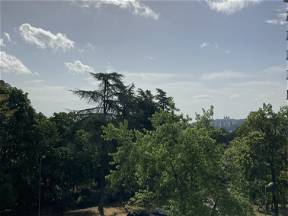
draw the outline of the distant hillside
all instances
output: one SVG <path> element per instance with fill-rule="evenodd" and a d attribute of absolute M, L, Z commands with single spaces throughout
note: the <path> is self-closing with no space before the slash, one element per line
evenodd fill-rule
<path fill-rule="evenodd" d="M 222 119 L 215 119 L 212 123 L 214 127 L 218 128 L 222 128 L 229 132 L 231 132 L 235 130 L 236 129 L 241 126 L 241 124 L 246 120 L 244 119 L 230 119 L 230 117 L 226 116 Z"/>

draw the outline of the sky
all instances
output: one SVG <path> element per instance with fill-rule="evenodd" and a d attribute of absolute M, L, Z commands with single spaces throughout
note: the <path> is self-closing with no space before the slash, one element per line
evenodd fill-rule
<path fill-rule="evenodd" d="M 27 92 L 33 106 L 38 111 L 50 116 L 55 112 L 83 109 L 90 106 L 73 94 L 70 90 L 77 89 L 91 90 L 97 88 L 97 82 L 91 78 L 89 72 L 110 72 L 115 71 L 124 75 L 125 84 L 134 83 L 137 88 L 154 90 L 159 87 L 174 98 L 177 107 L 184 113 L 194 117 L 195 113 L 199 113 L 213 105 L 215 109 L 215 118 L 226 116 L 233 118 L 245 118 L 250 111 L 257 110 L 264 103 L 271 103 L 276 110 L 286 104 L 285 97 L 286 82 L 285 77 L 285 39 L 286 35 L 285 18 L 285 4 L 280 0 L 188 0 L 184 1 L 150 0 L 86 0 L 54 1 L 0 0 L 0 49 L 0 67 L 1 79 L 10 84 Z"/>

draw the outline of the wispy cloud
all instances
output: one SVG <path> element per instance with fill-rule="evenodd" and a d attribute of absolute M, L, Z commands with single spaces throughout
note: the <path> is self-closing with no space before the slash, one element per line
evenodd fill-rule
<path fill-rule="evenodd" d="M 286 66 L 285 64 L 280 64 L 282 65 L 274 65 L 266 68 L 260 71 L 261 75 L 264 76 L 271 78 L 270 77 L 272 78 L 279 75 L 281 76 L 285 70 Z"/>
<path fill-rule="evenodd" d="M 206 42 L 204 42 L 200 44 L 200 48 L 206 48 L 211 47 L 216 49 L 220 48 L 219 47 L 218 43 Z"/>
<path fill-rule="evenodd" d="M 23 64 L 21 60 L 20 60 L 14 56 L 10 55 L 3 51 L 0 51 L 0 71 L 5 72 L 3 73 L 8 73 L 25 74 L 32 74 L 32 72 Z"/>
<path fill-rule="evenodd" d="M 238 94 L 233 94 L 228 97 L 231 99 L 235 99 L 240 97 L 240 95 Z"/>
<path fill-rule="evenodd" d="M 224 53 L 229 54 L 231 53 L 231 50 L 228 50 L 228 49 L 224 51 Z"/>
<path fill-rule="evenodd" d="M 153 83 L 164 83 L 175 82 L 177 79 L 177 74 L 161 73 L 138 73 L 128 72 L 124 72 L 125 79 L 129 82 L 134 82 L 136 79 L 136 81 L 146 83 L 146 82 Z"/>
<path fill-rule="evenodd" d="M 3 38 L 0 38 L 0 48 L 3 47 L 5 47 L 6 46 L 4 42 Z"/>
<path fill-rule="evenodd" d="M 193 97 L 194 99 L 203 100 L 209 100 L 213 98 L 211 95 L 194 95 Z"/>
<path fill-rule="evenodd" d="M 204 48 L 208 46 L 208 43 L 206 42 L 204 42 L 200 44 L 200 48 Z"/>
<path fill-rule="evenodd" d="M 44 80 L 34 80 L 24 81 L 16 87 L 20 87 L 24 91 L 29 93 L 29 98 L 36 110 L 44 113 L 49 116 L 53 115 L 53 112 L 61 112 L 71 110 L 77 110 L 87 108 L 87 104 L 83 101 L 82 101 L 70 91 L 68 91 L 72 88 L 68 86 L 58 85 L 48 83 Z"/>
<path fill-rule="evenodd" d="M 99 8 L 103 6 L 110 5 L 123 9 L 126 9 L 131 10 L 134 15 L 136 15 L 154 19 L 154 20 L 158 20 L 159 18 L 159 14 L 155 12 L 149 7 L 142 2 L 138 0 L 74 0 L 74 2 L 84 8 L 91 8 L 89 7 Z"/>
<path fill-rule="evenodd" d="M 40 48 L 44 49 L 49 48 L 54 50 L 58 50 L 60 49 L 64 51 L 64 52 L 70 49 L 74 48 L 75 42 L 66 37 L 66 35 L 62 33 L 58 33 L 54 34 L 49 31 L 45 30 L 41 28 L 35 27 L 27 23 L 23 24 L 19 27 L 20 34 L 25 41 Z"/>
<path fill-rule="evenodd" d="M 228 49 L 223 49 L 222 46 L 221 48 L 217 42 L 211 42 L 205 41 L 201 43 L 200 46 L 201 49 L 209 49 L 207 48 L 214 49 L 219 49 L 219 50 L 224 52 L 225 54 L 229 54 L 232 52 Z"/>
<path fill-rule="evenodd" d="M 84 64 L 79 60 L 77 60 L 73 62 L 66 62 L 65 65 L 69 71 L 70 72 L 74 74 L 83 74 L 93 72 L 95 72 L 94 68 L 90 66 Z"/>
<path fill-rule="evenodd" d="M 218 12 L 223 13 L 227 15 L 230 15 L 243 9 L 248 7 L 259 3 L 263 1 L 264 0 L 205 0 L 206 4 L 208 5 L 210 9 L 215 11 Z"/>
<path fill-rule="evenodd" d="M 247 87 L 247 86 L 251 87 L 256 88 L 260 86 L 265 87 L 278 86 L 279 88 L 279 83 L 278 83 L 274 81 L 264 80 L 251 80 L 253 81 L 237 82 L 232 82 L 228 84 L 234 87 L 238 86 L 239 87 Z"/>
<path fill-rule="evenodd" d="M 2 48 L 6 47 L 6 43 L 4 42 L 6 42 L 10 43 L 11 41 L 11 39 L 9 33 L 5 32 L 3 34 L 3 38 L 0 38 L 0 49 L 2 46 Z"/>
<path fill-rule="evenodd" d="M 78 52 L 82 54 L 83 53 L 87 51 L 91 51 L 94 52 L 95 50 L 95 46 L 92 44 L 88 42 L 86 45 L 81 48 L 78 49 Z"/>
<path fill-rule="evenodd" d="M 95 46 L 92 44 L 88 42 L 86 45 L 86 48 L 92 51 L 95 51 Z"/>
<path fill-rule="evenodd" d="M 151 61 L 155 61 L 157 59 L 153 56 L 145 56 L 146 59 Z"/>
<path fill-rule="evenodd" d="M 9 33 L 5 32 L 4 31 L 4 36 L 8 42 L 11 42 L 11 38 Z"/>
<path fill-rule="evenodd" d="M 34 80 L 29 80 L 24 83 L 26 83 L 30 85 L 31 83 L 33 85 L 38 84 L 42 84 L 46 81 L 45 80 L 39 79 L 32 79 Z"/>
<path fill-rule="evenodd" d="M 275 16 L 277 17 L 273 19 L 270 19 L 266 20 L 267 25 L 268 24 L 275 25 L 285 25 L 286 23 L 286 14 L 284 11 L 283 13 L 279 13 Z"/>
<path fill-rule="evenodd" d="M 225 72 L 218 72 L 208 73 L 204 73 L 200 78 L 200 80 L 226 80 L 235 79 L 251 77 L 248 75 L 243 73 L 237 72 L 223 71 Z"/>
<path fill-rule="evenodd" d="M 174 97 L 177 107 L 184 113 L 193 116 L 195 112 L 200 113 L 203 107 L 207 109 L 212 103 L 215 107 L 215 116 L 221 118 L 224 113 L 234 118 L 245 118 L 250 110 L 254 110 L 264 102 L 269 103 L 273 103 L 277 108 L 285 102 L 285 96 L 283 74 L 282 66 L 274 66 L 257 71 L 251 75 L 251 71 L 233 72 L 203 73 L 202 74 L 186 73 L 162 73 L 152 72 L 148 73 L 142 72 L 127 72 L 116 69 L 108 64 L 106 72 L 116 71 L 124 75 L 124 80 L 126 84 L 134 82 L 137 88 L 148 89 L 154 91 L 155 87 L 160 88 L 166 91 L 168 95 Z M 26 83 L 25 91 L 27 89 L 36 108 L 48 114 L 51 114 L 51 110 L 56 111 L 65 111 L 66 108 L 75 109 L 87 108 L 87 105 L 69 92 L 66 90 L 74 88 L 78 86 L 64 87 L 45 84 L 42 80 L 36 81 L 32 83 Z M 92 76 L 83 76 L 83 82 L 78 88 L 89 90 L 94 89 L 100 84 Z M 220 80 L 219 82 L 214 82 Z"/>

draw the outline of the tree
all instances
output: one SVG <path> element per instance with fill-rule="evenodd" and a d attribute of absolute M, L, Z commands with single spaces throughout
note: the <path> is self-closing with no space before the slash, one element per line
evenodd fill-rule
<path fill-rule="evenodd" d="M 99 89 L 91 91 L 81 90 L 75 90 L 72 92 L 81 98 L 85 100 L 89 103 L 97 105 L 92 108 L 86 109 L 79 111 L 82 113 L 96 113 L 101 115 L 106 122 L 110 116 L 111 117 L 116 113 L 117 101 L 116 96 L 119 90 L 123 89 L 122 75 L 115 72 L 111 73 L 90 73 L 92 77 L 99 81 Z"/>
<path fill-rule="evenodd" d="M 99 88 L 93 91 L 77 90 L 73 90 L 74 94 L 78 95 L 80 98 L 85 100 L 89 103 L 95 104 L 96 106 L 92 108 L 82 110 L 78 113 L 90 114 L 87 116 L 96 115 L 99 120 L 101 120 L 103 125 L 110 121 L 114 119 L 119 109 L 118 104 L 119 101 L 117 97 L 120 91 L 124 89 L 124 85 L 122 81 L 122 75 L 115 72 L 111 73 L 90 73 L 99 83 Z M 109 172 L 109 159 L 110 161 L 109 152 L 109 143 L 102 140 L 99 136 L 94 138 L 96 139 L 99 145 L 99 177 L 98 182 L 100 194 L 99 195 L 98 207 L 100 215 L 104 215 L 104 210 L 103 208 L 106 194 L 105 193 L 106 184 L 105 177 Z"/>
<path fill-rule="evenodd" d="M 118 100 L 118 107 L 117 105 L 118 111 L 118 115 L 121 121 L 127 120 L 133 124 L 133 115 L 135 114 L 135 110 L 136 104 L 135 106 L 136 101 L 134 89 L 135 88 L 134 84 L 132 84 L 127 86 L 123 85 L 120 85 L 120 88 L 117 94 L 116 93 Z"/>
<path fill-rule="evenodd" d="M 131 201 L 146 208 L 151 208 L 160 207 L 168 211 L 170 215 L 253 215 L 252 209 L 246 199 L 240 195 L 231 191 L 225 179 L 225 174 L 222 168 L 222 151 L 220 147 L 210 135 L 208 129 L 201 123 L 207 121 L 206 116 L 199 118 L 198 123 L 191 125 L 188 120 L 174 114 L 162 111 L 153 115 L 152 122 L 154 130 L 141 132 L 128 130 L 127 124 L 124 124 L 117 128 L 112 125 L 108 125 L 104 131 L 104 137 L 108 140 L 117 140 L 119 144 L 117 151 L 112 154 L 114 163 L 116 167 L 108 177 L 113 185 L 117 186 L 122 185 L 133 194 Z"/>
<path fill-rule="evenodd" d="M 155 97 L 157 101 L 159 108 L 163 110 L 168 112 L 178 110 L 175 107 L 175 105 L 173 101 L 173 99 L 172 97 L 168 97 L 166 92 L 161 89 L 157 88 L 156 89 L 157 93 Z"/>
<path fill-rule="evenodd" d="M 280 201 L 284 207 L 287 203 L 282 195 L 286 193 L 287 195 L 287 178 L 285 181 L 285 176 L 287 176 L 288 158 L 288 107 L 282 107 L 279 112 L 274 112 L 271 105 L 264 104 L 262 108 L 255 112 L 251 112 L 246 121 L 238 131 L 236 140 L 232 142 L 231 147 L 227 150 L 226 155 L 230 162 L 231 173 L 237 173 L 237 178 L 242 179 L 240 184 L 237 184 L 239 189 L 243 189 L 243 186 L 247 186 L 251 200 L 255 202 L 260 206 L 265 203 L 266 197 L 265 191 L 268 185 L 272 185 L 268 191 L 271 196 L 272 209 L 277 216 L 279 213 L 279 205 Z"/>
<path fill-rule="evenodd" d="M 31 106 L 26 94 L 19 90 L 10 86 L 2 81 L 0 85 L 1 100 L 0 105 L 0 165 L 0 187 L 1 195 L 4 189 L 7 199 L 0 203 L 5 205 L 0 208 L 22 208 L 29 205 L 32 209 L 36 205 L 37 189 L 34 187 L 37 185 L 38 173 L 38 163 L 39 153 L 42 149 L 35 138 L 38 136 L 36 126 L 37 122 L 35 110 Z"/>
<path fill-rule="evenodd" d="M 42 160 L 41 183 L 42 195 L 41 200 L 42 206 L 58 212 L 62 211 L 68 207 L 76 208 L 94 204 L 92 201 L 95 187 L 95 179 L 97 179 L 99 160 L 98 162 L 99 157 L 97 148 L 91 137 L 92 137 L 92 133 L 86 128 L 89 124 L 74 113 L 54 113 L 53 117 L 47 118 L 41 114 L 37 119 L 37 130 L 39 134 L 39 138 L 38 143 L 46 147 L 41 154 L 46 156 Z"/>
<path fill-rule="evenodd" d="M 137 129 L 148 129 L 148 130 L 152 129 L 152 127 L 150 119 L 155 112 L 157 112 L 157 105 L 155 101 L 154 102 L 155 97 L 154 96 L 151 92 L 150 90 L 146 90 L 138 89 L 136 99 L 136 106 L 137 104 L 135 117 L 136 121 L 136 125 L 135 123 Z"/>

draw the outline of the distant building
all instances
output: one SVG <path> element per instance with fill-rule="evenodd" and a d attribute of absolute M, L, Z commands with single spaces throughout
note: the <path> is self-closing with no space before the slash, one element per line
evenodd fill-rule
<path fill-rule="evenodd" d="M 212 123 L 213 126 L 217 128 L 222 128 L 229 132 L 231 132 L 235 130 L 239 127 L 240 127 L 242 123 L 243 123 L 245 119 L 230 119 L 230 117 L 228 116 L 226 116 L 222 119 L 215 119 Z"/>

